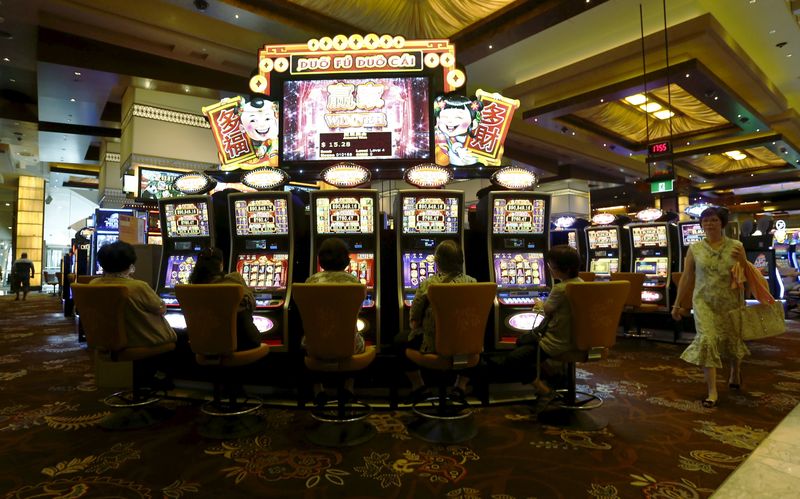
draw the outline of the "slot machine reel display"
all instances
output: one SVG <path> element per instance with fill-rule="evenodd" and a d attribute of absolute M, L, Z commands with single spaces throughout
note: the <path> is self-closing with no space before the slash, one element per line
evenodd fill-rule
<path fill-rule="evenodd" d="M 626 259 L 627 249 L 624 243 L 629 237 L 629 232 L 626 227 L 621 227 L 627 220 L 608 213 L 599 213 L 592 218 L 592 225 L 584 228 L 587 244 L 587 250 L 586 254 L 588 271 L 595 273 L 597 281 L 609 281 L 611 272 L 627 271 L 628 267 Z"/>

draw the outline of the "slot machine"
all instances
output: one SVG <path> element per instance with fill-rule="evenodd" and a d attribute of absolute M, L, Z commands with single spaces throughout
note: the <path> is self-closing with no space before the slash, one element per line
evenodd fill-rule
<path fill-rule="evenodd" d="M 678 232 L 680 236 L 679 255 L 678 267 L 681 272 L 684 270 L 684 262 L 690 245 L 703 240 L 705 235 L 699 220 L 694 220 L 690 221 L 678 222 Z"/>
<path fill-rule="evenodd" d="M 268 192 L 228 194 L 231 246 L 229 271 L 240 273 L 249 287 L 253 290 L 256 301 L 256 308 L 253 314 L 254 323 L 262 335 L 262 342 L 269 344 L 275 351 L 285 351 L 288 345 L 288 318 L 292 277 L 294 246 L 292 235 L 292 205 L 290 192 L 273 191 Z"/>
<path fill-rule="evenodd" d="M 670 305 L 669 288 L 671 269 L 676 268 L 674 260 L 677 256 L 677 250 L 672 248 L 676 246 L 677 234 L 676 225 L 669 222 L 654 222 L 664 214 L 660 209 L 652 208 L 640 211 L 637 215 L 637 219 L 644 222 L 629 224 L 631 248 L 631 272 L 646 274 L 642 292 L 642 302 L 657 305 L 661 311 L 668 310 Z"/>
<path fill-rule="evenodd" d="M 590 223 L 587 220 L 570 216 L 559 216 L 553 222 L 553 226 L 550 231 L 550 246 L 563 245 L 567 245 L 578 251 L 583 262 L 587 251 L 584 228 Z"/>
<path fill-rule="evenodd" d="M 146 240 L 146 244 L 153 245 L 159 245 L 163 244 L 159 211 L 157 210 L 148 210 L 146 219 L 147 225 Z"/>
<path fill-rule="evenodd" d="M 795 266 L 793 262 L 795 247 L 791 242 L 790 236 L 785 227 L 785 221 L 779 220 L 776 224 L 776 230 L 773 234 L 773 249 L 775 256 L 778 290 L 779 294 L 778 298 L 783 299 L 786 297 L 786 287 L 784 284 L 784 276 L 794 276 L 795 272 Z M 790 280 L 795 280 L 790 277 Z"/>
<path fill-rule="evenodd" d="M 540 316 L 531 311 L 535 298 L 545 299 L 552 283 L 545 260 L 550 241 L 549 226 L 551 195 L 521 191 L 498 191 L 489 193 L 489 208 L 491 212 L 491 224 L 489 224 L 488 253 L 490 257 L 490 278 L 499 286 L 494 306 L 494 349 L 511 349 L 520 335 L 531 330 Z"/>
<path fill-rule="evenodd" d="M 173 290 L 177 284 L 189 284 L 188 280 L 201 250 L 214 245 L 214 231 L 210 196 L 184 196 L 177 198 L 159 199 L 160 222 L 162 229 L 163 247 L 159 275 L 156 292 L 164 301 L 168 309 L 166 318 L 174 328 L 185 329 L 184 317 L 179 311 L 180 306 Z"/>
<path fill-rule="evenodd" d="M 587 263 L 586 267 L 589 272 L 595 273 L 595 281 L 608 281 L 612 272 L 628 271 L 627 259 L 629 232 L 625 225 L 628 221 L 627 217 L 621 217 L 607 213 L 599 213 L 593 217 L 591 221 L 592 225 L 584 228 L 587 244 L 587 250 L 586 255 Z"/>
<path fill-rule="evenodd" d="M 92 236 L 91 259 L 91 271 L 93 275 L 98 275 L 104 273 L 96 258 L 97 252 L 103 245 L 117 241 L 119 238 L 119 214 L 131 215 L 133 210 L 107 209 L 96 209 L 94 215 L 94 231 Z"/>
<path fill-rule="evenodd" d="M 366 344 L 380 347 L 380 280 L 379 276 L 380 254 L 378 227 L 378 191 L 371 189 L 338 189 L 334 190 L 311 191 L 310 196 L 312 215 L 311 248 L 311 274 L 321 271 L 317 256 L 322 242 L 329 237 L 338 237 L 344 240 L 350 249 L 350 264 L 345 270 L 358 278 L 367 288 L 367 295 L 363 303 L 358 322 L 358 329 L 364 336 Z"/>
<path fill-rule="evenodd" d="M 744 247 L 747 259 L 760 271 L 763 277 L 767 280 L 769 289 L 772 296 L 776 298 L 780 296 L 782 284 L 777 268 L 772 234 L 742 236 L 740 239 Z"/>
<path fill-rule="evenodd" d="M 434 260 L 434 252 L 437 245 L 444 240 L 455 240 L 463 250 L 463 213 L 464 195 L 462 191 L 444 190 L 403 190 L 398 193 L 395 220 L 397 244 L 398 294 L 400 323 L 398 331 L 403 331 L 409 328 L 409 315 L 414 296 L 419 285 L 438 270 Z"/>

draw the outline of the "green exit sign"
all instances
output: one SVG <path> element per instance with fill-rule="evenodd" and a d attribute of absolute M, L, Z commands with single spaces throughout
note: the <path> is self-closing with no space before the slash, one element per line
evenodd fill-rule
<path fill-rule="evenodd" d="M 662 181 L 651 182 L 651 193 L 653 194 L 658 193 L 669 192 L 673 191 L 674 184 L 674 180 L 666 180 Z"/>

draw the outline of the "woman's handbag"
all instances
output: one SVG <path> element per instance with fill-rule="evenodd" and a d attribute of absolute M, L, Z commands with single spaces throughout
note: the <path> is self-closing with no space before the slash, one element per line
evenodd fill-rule
<path fill-rule="evenodd" d="M 759 304 L 740 307 L 729 312 L 730 318 L 735 330 L 739 332 L 743 340 L 753 340 L 775 336 L 779 335 L 785 332 L 786 328 L 783 306 L 782 302 L 776 300 L 773 304 Z"/>

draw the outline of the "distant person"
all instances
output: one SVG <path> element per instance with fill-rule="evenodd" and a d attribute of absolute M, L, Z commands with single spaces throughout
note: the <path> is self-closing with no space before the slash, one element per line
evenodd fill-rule
<path fill-rule="evenodd" d="M 35 269 L 32 260 L 28 259 L 27 252 L 22 252 L 20 258 L 14 261 L 12 265 L 12 284 L 14 284 L 12 291 L 16 293 L 15 301 L 20 301 L 20 293 L 22 290 L 23 296 L 22 300 L 25 301 L 30 288 L 30 279 L 35 276 Z"/>
<path fill-rule="evenodd" d="M 696 333 L 692 342 L 681 355 L 682 359 L 703 369 L 708 394 L 702 401 L 702 405 L 707 408 L 715 407 L 718 400 L 716 370 L 723 367 L 722 360 L 726 360 L 730 365 L 729 387 L 737 391 L 741 385 L 741 359 L 750 353 L 744 342 L 730 320 L 729 311 L 739 308 L 743 302 L 743 290 L 731 286 L 731 270 L 737 262 L 743 267 L 748 264 L 742 242 L 724 236 L 724 229 L 728 221 L 728 211 L 722 208 L 710 207 L 701 212 L 700 220 L 705 236 L 703 240 L 692 244 L 688 249 L 684 264 L 684 269 L 671 314 L 676 321 L 689 312 L 679 305 L 687 302 L 690 284 L 695 284 L 691 300 L 696 329 Z"/>
<path fill-rule="evenodd" d="M 225 274 L 223 270 L 223 255 L 221 250 L 217 248 L 205 248 L 200 252 L 196 264 L 189 277 L 189 284 L 235 284 L 243 287 L 244 293 L 237 312 L 237 352 L 256 348 L 261 345 L 260 333 L 254 323 L 253 314 L 256 304 L 254 294 L 244 280 L 243 276 L 237 272 Z"/>
<path fill-rule="evenodd" d="M 566 296 L 566 286 L 570 283 L 579 283 L 584 281 L 578 276 L 581 262 L 578 252 L 568 245 L 558 245 L 552 247 L 547 255 L 546 262 L 554 280 L 559 281 L 553 286 L 545 303 L 536 298 L 532 311 L 544 314 L 543 324 L 534 331 L 521 337 L 516 348 L 505 357 L 502 365 L 524 384 L 532 384 L 537 394 L 546 396 L 551 394 L 552 390 L 546 382 L 537 377 L 542 362 L 573 349 L 575 345 L 571 327 L 571 317 L 576 311 L 572 311 Z"/>
<path fill-rule="evenodd" d="M 350 263 L 350 253 L 346 242 L 339 238 L 327 238 L 320 246 L 318 253 L 319 265 L 323 270 L 308 277 L 306 283 L 314 284 L 319 283 L 360 283 L 359 278 L 345 270 Z M 327 403 L 327 396 L 322 383 L 315 382 L 313 387 L 314 397 L 314 404 L 320 407 Z M 364 339 L 360 333 L 356 331 L 354 341 L 354 355 L 364 353 L 366 347 Z M 353 398 L 354 384 L 354 378 L 346 378 L 344 386 L 349 398 Z M 301 344 L 305 346 L 305 336 Z"/>
<path fill-rule="evenodd" d="M 410 310 L 410 327 L 406 347 L 415 350 L 425 353 L 435 353 L 435 341 L 436 337 L 435 320 L 428 298 L 427 292 L 430 284 L 449 283 L 473 283 L 477 280 L 463 272 L 463 253 L 458 244 L 452 240 L 445 240 L 438 244 L 433 255 L 437 268 L 437 273 L 422 281 L 416 291 Z M 404 357 L 401 357 L 406 360 L 404 370 L 412 386 L 409 402 L 413 403 L 418 402 L 427 398 L 426 388 L 418 366 Z M 469 377 L 465 375 L 459 375 L 453 388 L 453 396 L 457 399 L 464 401 Z"/>

